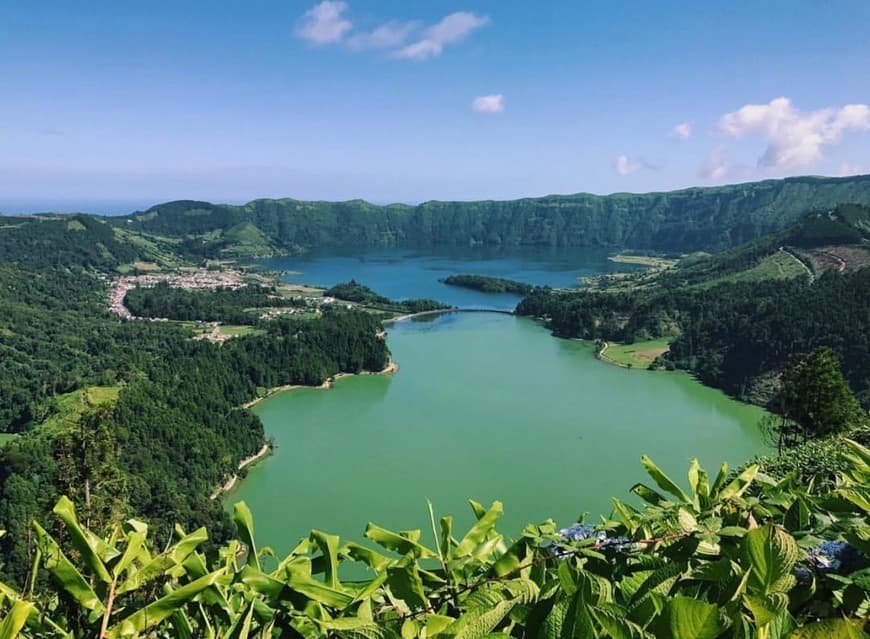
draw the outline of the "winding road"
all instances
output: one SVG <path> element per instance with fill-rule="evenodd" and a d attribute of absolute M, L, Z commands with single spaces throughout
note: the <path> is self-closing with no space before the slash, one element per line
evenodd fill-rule
<path fill-rule="evenodd" d="M 788 255 L 801 265 L 801 266 L 807 273 L 809 277 L 809 283 L 811 284 L 815 281 L 816 277 L 811 268 L 802 260 L 794 253 L 789 249 L 783 246 L 779 246 L 779 251 L 784 253 Z"/>

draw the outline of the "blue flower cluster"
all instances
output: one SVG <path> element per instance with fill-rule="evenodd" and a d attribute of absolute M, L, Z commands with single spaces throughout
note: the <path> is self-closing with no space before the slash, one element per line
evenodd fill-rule
<path fill-rule="evenodd" d="M 569 527 L 559 530 L 559 535 L 568 541 L 578 541 L 593 538 L 600 542 L 607 539 L 605 531 L 596 531 L 594 526 L 586 524 L 581 524 L 577 523 Z"/>
<path fill-rule="evenodd" d="M 807 551 L 807 557 L 801 564 L 795 568 L 794 574 L 802 584 L 809 584 L 812 580 L 813 572 L 820 574 L 834 573 L 845 574 L 855 571 L 865 566 L 869 563 L 867 558 L 863 556 L 859 550 L 846 541 L 823 541 L 818 546 Z"/>
<path fill-rule="evenodd" d="M 857 549 L 846 541 L 824 541 L 817 547 L 810 550 L 808 554 L 809 564 L 819 572 L 848 572 L 856 568 L 861 561 L 861 555 Z"/>
<path fill-rule="evenodd" d="M 595 540 L 599 549 L 612 548 L 623 549 L 627 549 L 632 546 L 633 541 L 625 537 L 608 537 L 605 531 L 597 530 L 592 525 L 579 523 L 566 528 L 559 530 L 559 535 L 567 541 L 579 541 L 589 539 Z M 555 551 L 555 545 L 550 548 Z"/>

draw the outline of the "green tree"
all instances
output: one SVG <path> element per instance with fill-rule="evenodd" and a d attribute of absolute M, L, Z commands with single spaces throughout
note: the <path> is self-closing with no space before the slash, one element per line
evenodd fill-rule
<path fill-rule="evenodd" d="M 863 411 L 840 370 L 840 360 L 829 347 L 819 347 L 808 354 L 794 358 L 782 373 L 781 388 L 775 400 L 781 417 L 774 427 L 778 436 L 778 446 L 781 451 L 796 444 L 846 431 L 859 425 L 866 418 Z"/>
<path fill-rule="evenodd" d="M 107 403 L 90 408 L 81 416 L 75 429 L 58 437 L 55 443 L 55 456 L 60 474 L 60 481 L 63 490 L 82 510 L 85 526 L 101 527 L 110 521 L 119 519 L 124 508 L 126 491 L 125 478 L 119 466 L 117 456 L 117 445 L 111 423 L 113 407 Z"/>

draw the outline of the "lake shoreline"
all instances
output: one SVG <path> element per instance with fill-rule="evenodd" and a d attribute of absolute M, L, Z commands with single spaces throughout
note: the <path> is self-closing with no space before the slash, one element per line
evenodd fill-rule
<path fill-rule="evenodd" d="M 215 489 L 210 496 L 211 501 L 217 499 L 221 494 L 225 494 L 232 490 L 238 481 L 238 472 L 251 465 L 263 459 L 269 455 L 272 450 L 272 444 L 266 442 L 257 453 L 242 460 L 240 462 L 237 468 L 237 472 L 232 474 L 226 482 Z"/>
<path fill-rule="evenodd" d="M 225 508 L 242 499 L 263 522 L 257 527 L 263 544 L 278 546 L 307 533 L 306 521 L 316 521 L 346 539 L 365 542 L 359 522 L 373 521 L 397 529 L 413 528 L 427 497 L 432 497 L 434 476 L 440 483 L 434 501 L 440 510 L 473 524 L 474 516 L 465 504 L 469 494 L 506 502 L 504 530 L 519 531 L 526 522 L 550 517 L 571 522 L 581 510 L 607 515 L 609 502 L 587 487 L 577 488 L 571 481 L 571 464 L 580 464 L 613 494 L 617 481 L 641 481 L 636 459 L 649 450 L 659 465 L 671 467 L 694 455 L 707 465 L 718 465 L 725 459 L 736 466 L 763 450 L 755 441 L 758 410 L 729 401 L 722 393 L 700 385 L 687 374 L 655 375 L 634 374 L 595 362 L 592 343 L 555 338 L 537 322 L 466 313 L 423 324 L 397 324 L 387 339 L 405 378 L 349 382 L 335 394 L 304 392 L 256 408 L 279 454 L 257 467 L 224 498 Z M 285 486 L 293 486 L 317 499 L 288 496 Z M 389 494 L 367 489 L 373 483 L 386 486 L 395 483 Z M 450 477 L 443 475 L 443 459 L 452 461 Z M 539 485 L 561 486 L 542 495 Z M 533 462 L 535 467 L 523 473 L 516 469 Z M 649 417 L 650 405 L 656 406 L 654 421 Z"/>
<path fill-rule="evenodd" d="M 326 390 L 332 388 L 334 383 L 339 380 L 355 376 L 378 375 L 392 375 L 399 371 L 399 364 L 391 359 L 386 367 L 379 371 L 362 371 L 358 373 L 352 373 L 342 372 L 332 376 L 319 385 L 314 385 L 294 384 L 275 387 L 268 389 L 264 395 L 248 402 L 240 406 L 245 409 L 249 409 L 261 402 L 274 396 L 280 393 L 300 389 L 315 389 Z"/>
<path fill-rule="evenodd" d="M 400 365 L 391 358 L 385 368 L 379 371 L 362 371 L 358 373 L 338 373 L 317 386 L 307 385 L 285 385 L 269 389 L 263 396 L 242 405 L 243 409 L 249 409 L 258 403 L 280 393 L 298 389 L 320 389 L 324 390 L 331 389 L 336 381 L 356 376 L 377 375 L 392 375 L 398 372 Z M 210 499 L 214 500 L 221 496 L 229 493 L 239 482 L 238 472 L 249 466 L 266 458 L 273 450 L 273 444 L 266 442 L 256 454 L 242 460 L 238 465 L 237 472 L 232 474 L 230 478 L 211 493 Z"/>

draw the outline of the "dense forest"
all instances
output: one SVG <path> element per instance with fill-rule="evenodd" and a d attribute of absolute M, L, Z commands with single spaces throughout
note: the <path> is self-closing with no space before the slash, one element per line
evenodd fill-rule
<path fill-rule="evenodd" d="M 866 267 L 870 234 L 870 207 L 843 205 L 828 211 L 810 213 L 792 227 L 717 255 L 685 258 L 673 268 L 611 280 L 594 289 L 579 292 L 536 289 L 517 306 L 518 314 L 545 318 L 556 335 L 630 343 L 644 339 L 673 337 L 669 350 L 657 364 L 692 371 L 705 383 L 719 387 L 742 399 L 760 401 L 769 400 L 772 381 L 792 356 L 823 346 L 831 347 L 842 361 L 846 378 L 865 406 L 870 406 L 870 306 L 867 302 L 870 285 L 870 268 Z M 827 252 L 849 247 L 856 266 L 850 270 L 832 269 L 808 280 L 803 266 L 797 267 L 798 276 L 783 278 L 775 274 L 765 276 L 758 268 L 782 252 L 783 245 L 809 249 L 824 248 Z"/>
<path fill-rule="evenodd" d="M 0 262 L 40 268 L 78 266 L 108 271 L 134 268 L 135 263 L 155 263 L 169 267 L 203 259 L 244 258 L 330 246 L 388 246 L 479 245 L 592 246 L 673 253 L 725 250 L 785 229 L 810 210 L 830 210 L 842 202 L 870 205 L 870 175 L 844 178 L 801 177 L 709 188 L 695 188 L 665 193 L 597 195 L 581 194 L 505 201 L 457 202 L 427 202 L 416 206 L 400 205 L 379 206 L 358 200 L 347 202 L 307 202 L 288 199 L 255 201 L 239 206 L 190 201 L 169 202 L 128 216 L 105 218 L 87 215 L 3 216 L 0 221 Z"/>
<path fill-rule="evenodd" d="M 221 322 L 233 324 L 255 324 L 259 316 L 258 309 L 294 305 L 294 300 L 276 296 L 274 288 L 252 285 L 235 288 L 222 288 L 213 290 L 184 289 L 161 283 L 153 287 L 137 287 L 127 292 L 124 302 L 133 315 L 140 317 L 163 318 L 184 321 L 192 321 Z"/>
<path fill-rule="evenodd" d="M 489 293 L 513 293 L 521 295 L 527 295 L 533 291 L 535 287 L 531 285 L 508 279 L 488 276 L 469 274 L 458 274 L 449 276 L 441 280 L 444 283 L 453 286 L 462 287 Z"/>
<path fill-rule="evenodd" d="M 523 300 L 516 309 L 519 314 L 547 318 L 550 326 L 558 336 L 628 342 L 665 336 L 675 336 L 664 364 L 692 371 L 705 382 L 744 399 L 751 399 L 762 378 L 778 373 L 792 355 L 809 351 L 820 345 L 831 346 L 842 360 L 846 377 L 864 404 L 870 406 L 870 305 L 866 302 L 870 284 L 870 268 L 853 273 L 827 273 L 810 286 L 802 279 L 723 283 L 708 289 L 670 288 L 650 293 L 636 292 L 614 293 L 591 292 L 577 293 L 539 289 Z"/>
<path fill-rule="evenodd" d="M 100 270 L 112 270 L 120 264 L 132 262 L 144 256 L 144 249 L 122 238 L 115 228 L 101 218 L 85 215 L 67 216 L 22 216 L 18 217 L 0 216 L 0 263 L 9 263 L 41 269 L 56 267 L 61 268 L 75 266 Z"/>
<path fill-rule="evenodd" d="M 12 584 L 45 587 L 32 571 L 52 574 L 64 594 L 47 589 L 40 603 L 77 636 L 94 636 L 103 596 L 110 600 L 100 561 L 123 574 L 147 554 L 114 552 L 114 544 L 144 544 L 141 525 L 118 523 L 134 515 L 150 524 L 150 544 L 167 573 L 142 565 L 153 588 L 120 598 L 103 622 L 129 616 L 107 636 L 128 635 L 167 619 L 136 608 L 162 592 L 174 591 L 170 633 L 194 637 L 211 623 L 203 607 L 182 609 L 211 575 L 235 593 L 212 589 L 198 601 L 244 606 L 217 613 L 227 635 L 242 636 L 253 625 L 265 632 L 272 618 L 304 636 L 351 634 L 385 637 L 371 628 L 372 614 L 404 636 L 422 628 L 398 623 L 392 601 L 441 628 L 459 636 L 478 636 L 467 628 L 521 632 L 526 626 L 557 637 L 564 623 L 582 623 L 588 636 L 638 636 L 663 627 L 672 637 L 708 636 L 674 632 L 675 620 L 696 616 L 700 609 L 682 610 L 652 592 L 680 601 L 705 598 L 705 615 L 722 623 L 708 635 L 749 636 L 756 627 L 787 629 L 822 618 L 867 615 L 866 579 L 841 569 L 860 548 L 866 564 L 867 427 L 847 433 L 860 443 L 842 443 L 847 423 L 863 421 L 870 402 L 870 268 L 866 268 L 870 212 L 870 176 L 838 179 L 802 178 L 661 194 L 551 197 L 504 202 L 430 202 L 417 206 L 259 200 L 240 207 L 178 201 L 120 219 L 53 215 L 0 218 L 0 572 Z M 264 444 L 262 423 L 242 405 L 275 386 L 320 383 L 336 373 L 383 369 L 390 357 L 377 316 L 328 303 L 319 319 L 258 321 L 253 309 L 279 304 L 268 288 L 188 292 L 161 286 L 131 291 L 126 301 L 138 315 L 257 324 L 260 331 L 219 344 L 192 340 L 192 332 L 175 323 L 124 321 L 106 312 L 108 274 L 332 245 L 479 244 L 501 245 L 606 246 L 680 252 L 737 247 L 713 256 L 691 255 L 672 268 L 616 278 L 583 292 L 533 288 L 517 313 L 545 318 L 557 335 L 626 342 L 666 336 L 672 344 L 656 365 L 692 371 L 702 380 L 747 400 L 772 400 L 781 417 L 770 426 L 784 455 L 760 460 L 732 474 L 723 469 L 712 485 L 695 465 L 690 470 L 691 498 L 646 459 L 644 463 L 658 486 L 676 502 L 641 484 L 633 489 L 649 506 L 641 510 L 615 501 L 614 519 L 581 534 L 531 526 L 512 549 L 497 540 L 492 528 L 498 512 L 473 505 L 480 522 L 463 539 L 453 539 L 450 520 L 442 521 L 441 546 L 433 551 L 419 543 L 419 535 L 369 528 L 369 538 L 402 556 L 389 559 L 356 545 L 337 550 L 338 540 L 317 532 L 281 574 L 258 574 L 258 554 L 238 555 L 230 523 L 211 491 Z M 352 280 L 327 291 L 327 296 L 396 313 L 444 308 L 433 300 L 393 301 Z M 0 582 L 0 634 L 23 618 L 32 637 L 60 633 L 45 614 L 21 616 L 16 592 Z M 791 550 L 780 590 L 766 591 L 752 558 L 790 547 L 792 535 L 802 541 L 802 565 Z M 364 591 L 337 579 L 338 559 L 364 561 L 379 575 Z M 186 554 L 175 554 L 175 523 L 188 530 L 208 523 L 211 541 L 181 542 Z M 606 548 L 639 544 L 652 551 L 615 561 Z M 241 541 L 254 551 L 244 512 L 234 521 Z M 505 281 L 464 275 L 466 285 L 503 287 Z M 53 505 L 63 518 L 45 530 L 30 522 L 47 522 Z M 837 396 L 836 409 L 817 409 L 813 400 Z M 835 573 L 820 570 L 821 557 L 841 562 Z M 811 586 L 784 578 L 809 569 Z M 443 562 L 434 572 L 416 561 L 435 557 Z M 63 563 L 57 543 L 75 545 Z M 549 547 L 574 563 L 551 562 Z M 814 269 L 813 257 L 826 256 L 828 269 Z M 230 576 L 234 556 L 249 565 Z M 93 535 L 79 532 L 71 508 Z M 840 550 L 813 550 L 822 539 Z M 522 584 L 499 580 L 517 571 Z M 85 579 L 69 567 L 84 562 Z M 75 608 L 86 599 L 90 614 Z"/>
<path fill-rule="evenodd" d="M 528 524 L 517 538 L 506 537 L 497 527 L 505 507 L 497 500 L 488 507 L 469 499 L 476 521 L 461 531 L 451 516 L 437 517 L 429 504 L 432 538 L 422 536 L 422 528 L 395 532 L 369 522 L 364 545 L 315 529 L 283 558 L 257 546 L 254 518 L 244 502 L 234 505 L 235 536 L 220 548 L 209 547 L 207 530 L 179 531 L 168 543 L 134 519 L 102 536 L 67 497 L 57 500 L 52 518 L 33 523 L 32 532 L 39 550 L 26 590 L 0 583 L 0 631 L 5 639 L 57 638 L 188 637 L 391 639 L 402 637 L 481 639 L 540 637 L 581 637 L 591 639 L 861 639 L 868 628 L 870 549 L 866 490 L 870 477 L 870 448 L 843 438 L 841 464 L 833 481 L 800 481 L 793 474 L 775 482 L 756 463 L 730 474 L 726 463 L 710 474 L 693 458 L 685 481 L 675 480 L 645 455 L 641 460 L 649 479 L 632 487 L 632 502 L 613 498 L 613 514 L 596 524 L 580 522 L 560 530 L 552 520 Z M 347 566 L 365 567 L 361 580 L 347 581 Z"/>
<path fill-rule="evenodd" d="M 324 295 L 338 299 L 378 307 L 383 309 L 409 313 L 416 313 L 446 309 L 450 306 L 437 301 L 429 299 L 412 299 L 399 301 L 390 299 L 378 294 L 370 288 L 355 281 L 355 279 L 345 283 L 340 283 L 326 290 Z"/>
<path fill-rule="evenodd" d="M 508 201 L 428 202 L 414 206 L 402 205 L 377 206 L 360 200 L 344 202 L 308 202 L 289 199 L 253 201 L 240 207 L 184 200 L 158 205 L 146 211 L 108 220 L 121 228 L 184 240 L 185 249 L 211 255 L 226 251 L 250 254 L 328 246 L 493 245 L 596 246 L 682 252 L 724 250 L 786 227 L 808 210 L 830 208 L 842 202 L 870 205 L 870 175 L 844 178 L 801 177 L 709 188 L 695 188 L 665 193 L 596 195 L 584 194 L 530 198 Z"/>
<path fill-rule="evenodd" d="M 0 541 L 5 570 L 20 577 L 33 550 L 28 521 L 43 516 L 61 494 L 83 503 L 85 496 L 74 490 L 75 480 L 90 477 L 94 496 L 110 489 L 112 499 L 100 509 L 95 506 L 91 521 L 100 522 L 116 512 L 138 513 L 166 535 L 174 522 L 189 526 L 209 523 L 218 537 L 228 529 L 219 503 L 208 500 L 208 495 L 242 460 L 263 445 L 262 425 L 251 412 L 237 408 L 266 388 L 289 384 L 319 384 L 336 373 L 383 369 L 390 358 L 385 342 L 376 336 L 381 325 L 366 313 L 335 311 L 313 321 L 274 320 L 265 334 L 236 339 L 222 345 L 190 340 L 190 333 L 170 324 L 122 321 L 105 313 L 105 284 L 84 272 L 32 271 L 2 266 L 0 330 L 0 398 L 4 430 L 23 433 L 0 448 L 0 529 L 9 531 Z M 85 404 L 80 415 L 52 421 L 70 392 L 96 385 L 113 385 L 119 392 L 109 406 L 90 405 L 87 394 L 77 401 Z M 107 451 L 95 457 L 92 450 Z"/>

